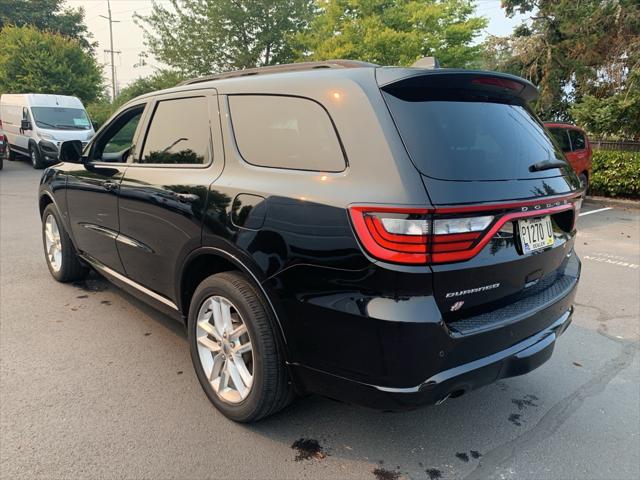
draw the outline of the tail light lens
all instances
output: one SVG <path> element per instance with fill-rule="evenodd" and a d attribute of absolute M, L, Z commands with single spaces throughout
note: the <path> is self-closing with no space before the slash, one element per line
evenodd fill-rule
<path fill-rule="evenodd" d="M 359 239 L 369 254 L 378 259 L 395 263 L 412 264 L 436 263 L 442 253 L 449 257 L 457 252 L 464 252 L 472 248 L 493 220 L 493 216 L 478 216 L 458 218 L 444 218 L 434 217 L 429 209 L 382 208 L 355 206 L 349 209 L 352 221 Z"/>
<path fill-rule="evenodd" d="M 374 258 L 388 262 L 404 264 L 431 264 L 461 261 L 470 259 L 480 252 L 498 230 L 510 227 L 513 234 L 513 221 L 522 218 L 554 214 L 559 226 L 566 231 L 573 230 L 571 224 L 577 217 L 581 204 L 581 197 L 567 197 L 550 203 L 529 202 L 495 205 L 428 209 L 367 206 L 350 206 L 349 212 L 357 237 L 366 251 Z M 560 225 L 565 216 L 568 221 L 566 226 Z M 487 214 L 487 209 L 494 215 Z"/>

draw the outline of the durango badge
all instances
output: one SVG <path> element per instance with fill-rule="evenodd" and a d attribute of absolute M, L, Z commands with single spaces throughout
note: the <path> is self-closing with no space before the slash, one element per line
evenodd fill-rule
<path fill-rule="evenodd" d="M 451 298 L 470 294 L 494 289 L 499 287 L 501 283 L 497 283 L 488 285 L 471 289 L 454 292 L 450 292 L 446 294 L 446 298 Z"/>

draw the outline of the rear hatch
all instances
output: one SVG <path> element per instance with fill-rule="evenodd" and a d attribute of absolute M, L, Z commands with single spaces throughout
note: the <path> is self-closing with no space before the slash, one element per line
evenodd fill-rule
<path fill-rule="evenodd" d="M 452 322 L 498 310 L 555 283 L 566 267 L 573 245 L 575 219 L 580 202 L 579 182 L 563 155 L 527 104 L 538 94 L 534 86 L 519 77 L 488 72 L 438 70 L 422 72 L 412 69 L 379 69 L 378 78 L 383 96 L 410 158 L 422 179 L 431 202 L 424 215 L 428 221 L 427 262 L 432 266 L 435 296 L 446 321 Z"/>

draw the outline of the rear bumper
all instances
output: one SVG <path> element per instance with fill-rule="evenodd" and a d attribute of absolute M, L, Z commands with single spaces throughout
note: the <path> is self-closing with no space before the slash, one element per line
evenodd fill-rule
<path fill-rule="evenodd" d="M 295 373 L 306 389 L 339 400 L 377 409 L 388 410 L 403 410 L 415 408 L 427 404 L 437 404 L 450 396 L 455 397 L 467 392 L 489 384 L 501 379 L 525 374 L 539 367 L 551 357 L 556 340 L 567 328 L 572 321 L 573 307 L 571 307 L 550 326 L 537 334 L 504 350 L 491 355 L 435 374 L 419 385 L 403 388 L 374 385 L 358 382 L 299 365 L 295 365 Z"/>
<path fill-rule="evenodd" d="M 424 404 L 434 404 L 450 396 L 456 396 L 504 378 L 525 374 L 545 363 L 551 356 L 557 339 L 567 328 L 571 322 L 580 269 L 579 260 L 574 255 L 567 263 L 559 280 L 534 296 L 508 306 L 508 311 L 493 311 L 497 320 L 489 327 L 482 324 L 483 318 L 477 318 L 467 326 L 465 333 L 443 324 L 422 324 L 398 322 L 389 325 L 387 321 L 378 330 L 384 340 L 384 348 L 378 349 L 376 357 L 367 356 L 371 365 L 381 357 L 386 361 L 383 375 L 356 375 L 295 363 L 291 364 L 294 379 L 303 389 L 339 400 L 383 410 L 401 410 L 414 408 Z M 366 347 L 360 347 L 361 354 L 366 351 Z M 361 338 L 368 337 L 363 330 Z"/>

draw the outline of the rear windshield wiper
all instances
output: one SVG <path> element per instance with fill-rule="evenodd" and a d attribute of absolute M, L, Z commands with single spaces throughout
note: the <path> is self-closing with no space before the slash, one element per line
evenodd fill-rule
<path fill-rule="evenodd" d="M 557 168 L 567 167 L 567 163 L 565 161 L 557 160 L 544 160 L 539 162 L 538 162 L 529 166 L 529 171 L 532 172 L 547 170 Z"/>

